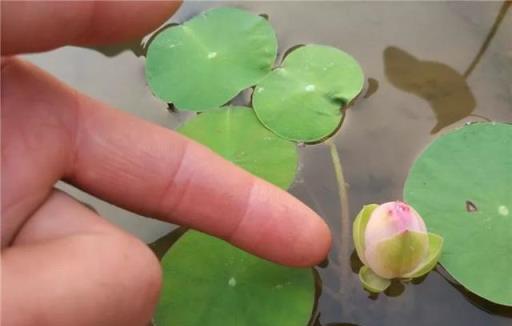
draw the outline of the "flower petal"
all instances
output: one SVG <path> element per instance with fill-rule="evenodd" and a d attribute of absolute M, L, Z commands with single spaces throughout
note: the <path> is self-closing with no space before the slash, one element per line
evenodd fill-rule
<path fill-rule="evenodd" d="M 400 201 L 383 203 L 374 210 L 368 222 L 365 234 L 365 244 L 368 246 L 375 244 L 383 240 L 388 239 L 407 230 L 417 232 L 427 232 L 425 224 L 421 217 L 414 209 L 414 208 Z"/>

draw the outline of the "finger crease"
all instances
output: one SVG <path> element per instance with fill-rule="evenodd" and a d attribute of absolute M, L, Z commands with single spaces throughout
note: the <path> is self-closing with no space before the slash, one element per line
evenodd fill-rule
<path fill-rule="evenodd" d="M 229 242 L 230 242 L 234 241 L 236 236 L 239 232 L 242 226 L 248 217 L 251 209 L 252 207 L 252 203 L 254 194 L 255 184 L 255 180 L 251 179 L 250 189 L 247 198 L 244 211 L 240 216 L 236 222 L 231 230 L 224 236 L 222 236 L 222 238 Z"/>
<path fill-rule="evenodd" d="M 171 205 L 170 209 L 165 209 L 165 204 L 169 195 L 175 192 L 175 178 L 180 175 L 182 169 L 186 160 L 188 154 L 190 143 L 186 142 L 184 145 L 180 155 L 178 166 L 168 178 L 162 190 L 161 194 L 157 202 L 157 207 L 161 209 L 158 211 L 169 212 L 165 214 L 172 213 L 178 206 L 185 194 L 187 188 L 191 178 L 187 178 L 184 185 L 183 191 L 178 191 L 177 193 L 178 195 Z"/>

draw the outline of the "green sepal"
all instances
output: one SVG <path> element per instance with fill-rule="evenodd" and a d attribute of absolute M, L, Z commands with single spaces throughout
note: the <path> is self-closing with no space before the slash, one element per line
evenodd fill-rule
<path fill-rule="evenodd" d="M 382 278 L 373 272 L 370 268 L 365 265 L 363 265 L 359 271 L 359 278 L 364 288 L 368 291 L 374 293 L 379 293 L 383 291 L 390 286 L 391 282 L 389 279 Z"/>
<path fill-rule="evenodd" d="M 358 255 L 361 261 L 365 264 L 364 251 L 364 233 L 370 217 L 372 213 L 378 206 L 377 204 L 370 204 L 364 206 L 358 214 L 356 218 L 353 223 L 353 239 L 355 248 Z"/>
<path fill-rule="evenodd" d="M 420 277 L 426 274 L 432 270 L 436 265 L 441 254 L 444 240 L 441 236 L 432 233 L 428 233 L 429 247 L 428 255 L 422 263 L 413 271 L 404 275 L 403 274 L 403 278 L 415 278 Z"/>
<path fill-rule="evenodd" d="M 382 277 L 390 278 L 401 277 L 407 273 L 415 270 L 417 266 L 421 264 L 428 253 L 428 235 L 425 233 L 407 230 L 386 240 L 381 241 L 374 246 L 369 247 L 365 249 L 365 253 L 366 259 L 370 262 L 369 266 L 378 274 Z"/>

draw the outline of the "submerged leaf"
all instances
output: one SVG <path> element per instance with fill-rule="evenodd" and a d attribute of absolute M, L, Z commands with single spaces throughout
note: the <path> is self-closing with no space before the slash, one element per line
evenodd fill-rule
<path fill-rule="evenodd" d="M 364 86 L 364 74 L 358 63 L 349 55 L 333 47 L 317 45 L 306 45 L 291 52 L 284 60 L 281 67 L 277 68 L 256 86 L 253 97 L 253 106 L 258 117 L 264 125 L 277 134 L 287 139 L 302 142 L 314 142 L 322 139 L 333 133 L 340 124 L 343 116 L 341 109 L 358 95 Z"/>
<path fill-rule="evenodd" d="M 226 107 L 201 114 L 186 122 L 178 131 L 187 136 L 207 146 L 215 152 L 257 176 L 262 178 L 284 189 L 288 188 L 294 180 L 298 163 L 298 156 L 296 145 L 275 135 L 260 123 L 251 109 L 242 107 Z"/>
<path fill-rule="evenodd" d="M 449 133 L 435 140 L 422 154 L 413 165 L 406 182 L 404 196 L 423 216 L 429 230 L 444 237 L 443 251 L 439 261 L 451 275 L 467 289 L 488 300 L 499 304 L 512 306 L 512 125 L 497 123 L 476 123 Z M 467 210 L 466 201 L 473 203 L 477 210 Z"/>
<path fill-rule="evenodd" d="M 289 326 L 306 326 L 312 313 L 315 297 L 315 289 L 313 271 L 309 269 L 290 268 L 275 264 L 249 254 L 219 239 L 194 231 L 189 231 L 179 239 L 163 258 L 163 288 L 155 316 L 156 326 L 200 326 L 205 325 L 218 326 L 266 326 L 270 325 Z"/>
<path fill-rule="evenodd" d="M 255 84 L 271 71 L 277 52 L 277 42 L 275 34 L 271 26 L 264 18 L 245 11 L 233 8 L 216 8 L 205 12 L 180 25 L 165 29 L 159 33 L 149 45 L 146 62 L 146 78 L 150 87 L 155 95 L 183 110 L 202 111 L 222 106 L 242 90 Z"/>

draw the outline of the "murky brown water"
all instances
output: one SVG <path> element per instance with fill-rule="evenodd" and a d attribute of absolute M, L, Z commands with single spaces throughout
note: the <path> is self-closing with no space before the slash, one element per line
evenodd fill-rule
<path fill-rule="evenodd" d="M 388 201 L 402 197 L 402 189 L 408 170 L 415 158 L 432 139 L 469 121 L 495 120 L 512 122 L 512 13 L 500 2 L 471 3 L 467 2 L 434 3 L 420 2 L 245 2 L 238 4 L 230 1 L 229 5 L 267 14 L 278 35 L 281 54 L 296 44 L 319 43 L 339 47 L 359 60 L 369 80 L 367 92 L 348 110 L 343 126 L 333 139 L 340 155 L 347 184 L 350 216 L 354 217 L 364 203 Z M 340 251 L 340 205 L 336 180 L 328 147 L 325 143 L 302 148 L 301 170 L 291 192 L 318 212 L 330 225 L 335 236 L 335 245 L 326 264 L 318 270 L 323 282 L 315 325 L 499 325 L 512 325 L 512 309 L 486 303 L 449 283 L 440 268 L 419 282 L 402 286 L 396 284 L 383 295 L 369 297 L 360 287 L 356 272 L 358 261 L 349 257 L 352 247 Z M 167 112 L 166 105 L 153 97 L 145 85 L 143 73 L 143 59 L 136 56 L 123 45 L 95 50 L 68 47 L 45 54 L 26 56 L 31 60 L 87 94 L 169 128 L 175 128 L 187 115 Z M 108 218 L 150 243 L 167 233 L 172 227 L 161 222 L 147 220 L 107 204 L 64 185 L 69 191 L 90 203 Z M 181 22 L 207 8 L 218 4 L 191 2 L 185 4 L 172 21 Z"/>

